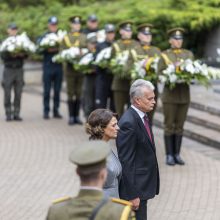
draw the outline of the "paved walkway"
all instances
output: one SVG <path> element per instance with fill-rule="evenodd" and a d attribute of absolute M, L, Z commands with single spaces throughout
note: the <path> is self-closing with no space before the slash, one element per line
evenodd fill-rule
<path fill-rule="evenodd" d="M 0 105 L 0 202 L 0 220 L 42 220 L 46 217 L 47 210 L 52 200 L 67 195 L 76 195 L 79 187 L 79 180 L 75 174 L 74 167 L 68 160 L 68 156 L 71 150 L 80 146 L 81 141 L 87 139 L 83 126 L 67 126 L 67 119 L 59 120 L 52 119 L 48 121 L 42 120 L 42 99 L 38 94 L 24 93 L 22 110 L 23 122 L 4 122 L 4 115 L 3 106 Z M 184 138 L 182 155 L 188 164 L 184 166 L 167 167 L 164 163 L 164 153 L 162 133 L 160 129 L 154 128 L 161 178 L 161 192 L 159 196 L 149 202 L 149 220 L 220 220 L 220 151 L 209 148 Z M 66 106 L 62 102 L 61 109 L 62 114 L 66 116 L 67 112 Z M 2 98 L 2 90 L 0 90 L 0 103 L 3 103 Z"/>

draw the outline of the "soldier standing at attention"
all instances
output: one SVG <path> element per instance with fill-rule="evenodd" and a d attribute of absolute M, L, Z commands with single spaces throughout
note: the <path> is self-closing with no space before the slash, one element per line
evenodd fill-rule
<path fill-rule="evenodd" d="M 94 14 L 92 14 L 88 16 L 87 21 L 87 26 L 83 31 L 84 34 L 87 35 L 94 32 L 96 33 L 99 29 L 98 26 L 99 24 L 97 16 Z"/>
<path fill-rule="evenodd" d="M 140 45 L 137 41 L 132 39 L 132 25 L 133 23 L 129 21 L 126 21 L 119 24 L 119 31 L 121 38 L 114 43 L 113 42 L 112 49 L 112 56 L 113 58 L 116 54 L 126 50 L 129 51 L 129 57 L 127 61 L 125 73 L 126 77 L 122 78 L 119 76 L 115 75 L 113 78 L 112 87 L 115 105 L 116 112 L 119 116 L 120 117 L 123 113 L 125 104 L 129 105 L 129 91 L 131 79 L 129 71 L 131 68 L 136 58 L 138 58 L 138 55 L 143 55 L 143 50 Z"/>
<path fill-rule="evenodd" d="M 83 85 L 82 90 L 83 108 L 86 119 L 87 119 L 90 114 L 94 109 L 95 111 L 95 88 L 96 74 L 96 70 L 94 65 L 91 65 L 91 72 L 87 73 L 84 73 Z M 96 35 L 95 33 L 91 33 L 87 35 L 87 47 L 89 51 L 89 53 L 93 54 L 93 62 L 95 58 L 95 57 L 97 41 Z"/>
<path fill-rule="evenodd" d="M 81 182 L 80 186 L 80 190 L 77 196 L 73 198 L 68 197 L 59 199 L 53 202 L 53 204 L 48 211 L 47 220 L 95 220 L 93 219 L 100 220 L 122 220 L 135 219 L 133 212 L 131 209 L 131 204 L 130 202 L 118 199 L 111 199 L 104 196 L 102 189 L 106 179 L 107 174 L 106 165 L 106 158 L 110 152 L 110 148 L 108 144 L 103 141 L 88 141 L 84 143 L 70 154 L 70 161 L 77 166 L 76 171 L 79 176 Z"/>
<path fill-rule="evenodd" d="M 147 63 L 148 67 L 153 62 L 153 58 L 159 58 L 161 53 L 160 49 L 156 47 L 151 45 L 152 39 L 152 34 L 151 30 L 153 26 L 152 24 L 142 24 L 137 27 L 138 35 L 139 36 L 137 36 L 144 51 L 148 60 Z M 156 105 L 155 103 L 154 109 L 150 112 L 148 113 L 148 117 L 151 124 L 152 124 L 153 120 L 153 116 L 156 109 Z M 158 93 L 157 84 L 156 82 L 152 82 L 155 88 L 154 92 L 155 94 L 155 101 L 157 102 Z"/>
<path fill-rule="evenodd" d="M 13 54 L 9 52 L 6 51 L 1 53 L 1 57 L 4 63 L 4 68 L 2 85 L 4 89 L 4 104 L 6 116 L 6 121 L 10 121 L 13 120 L 18 121 L 22 121 L 22 119 L 20 116 L 20 110 L 21 100 L 22 90 L 24 85 L 23 72 L 23 66 L 24 60 L 27 56 L 26 55 L 22 53 L 18 54 Z M 16 36 L 18 32 L 18 28 L 16 24 L 12 23 L 8 25 L 8 29 L 7 30 L 9 37 L 14 36 Z M 11 98 L 11 90 L 14 89 L 14 98 L 13 107 L 12 109 Z"/>
<path fill-rule="evenodd" d="M 180 158 L 180 151 L 182 139 L 184 122 L 185 122 L 190 101 L 190 89 L 188 84 L 184 83 L 177 83 L 174 89 L 169 89 L 169 85 L 165 85 L 163 90 L 162 97 L 164 116 L 164 134 L 166 153 L 166 163 L 169 165 L 176 165 L 174 164 L 185 165 L 184 161 Z M 169 41 L 171 48 L 167 50 L 162 52 L 160 60 L 159 59 L 158 70 L 159 74 L 163 74 L 163 70 L 165 70 L 169 64 L 174 64 L 176 67 L 176 73 L 181 74 L 179 69 L 180 61 L 188 59 L 194 60 L 194 57 L 191 51 L 182 48 L 183 40 L 184 28 L 175 28 L 168 31 Z"/>
<path fill-rule="evenodd" d="M 83 74 L 76 70 L 75 71 L 72 63 L 65 63 L 64 66 L 64 71 L 66 79 L 67 89 L 68 102 L 69 119 L 68 124 L 71 125 L 78 124 L 82 125 L 82 122 L 79 117 L 79 113 L 81 100 L 82 85 L 83 79 Z M 65 36 L 61 46 L 62 49 L 65 49 L 73 47 L 84 48 L 86 47 L 86 36 L 82 33 L 80 32 L 81 28 L 81 17 L 79 16 L 73 16 L 69 18 L 71 30 L 72 31 Z"/>
<path fill-rule="evenodd" d="M 107 108 L 107 102 L 109 97 L 110 104 L 109 109 L 110 109 L 114 112 L 115 110 L 114 105 L 113 94 L 111 88 L 113 76 L 110 69 L 106 68 L 97 67 L 96 85 L 96 89 L 95 100 L 96 108 Z M 106 24 L 105 27 L 106 39 L 104 42 L 100 43 L 97 44 L 96 53 L 96 55 L 101 51 L 106 48 L 110 48 L 115 38 L 115 26 L 112 24 Z"/>
<path fill-rule="evenodd" d="M 54 103 L 53 110 L 53 114 L 54 118 L 61 119 L 62 117 L 59 112 L 60 99 L 60 95 L 62 83 L 63 74 L 62 71 L 62 65 L 57 63 L 54 63 L 52 60 L 53 56 L 57 54 L 59 51 L 59 47 L 52 47 L 42 51 L 43 55 L 43 102 L 44 108 L 43 117 L 44 119 L 48 119 L 50 118 L 49 114 L 50 108 L 50 96 L 51 88 L 53 85 L 54 93 L 53 101 Z M 57 17 L 53 16 L 49 18 L 48 23 L 48 32 L 47 32 L 38 40 L 38 44 L 47 34 L 53 33 L 57 33 L 58 29 L 58 21 Z"/>

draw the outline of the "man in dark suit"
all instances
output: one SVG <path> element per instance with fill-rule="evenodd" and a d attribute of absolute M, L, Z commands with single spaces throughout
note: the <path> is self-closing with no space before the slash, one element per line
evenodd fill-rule
<path fill-rule="evenodd" d="M 133 203 L 133 208 L 135 211 L 137 220 L 147 220 L 147 200 L 152 198 L 159 193 L 159 173 L 153 134 L 147 117 L 147 113 L 153 110 L 155 103 L 154 85 L 150 82 L 138 78 L 130 87 L 130 95 L 131 107 L 124 113 L 119 122 L 120 129 L 116 140 L 117 144 L 119 158 L 122 166 L 122 177 L 119 189 L 120 198 L 127 200 Z"/>

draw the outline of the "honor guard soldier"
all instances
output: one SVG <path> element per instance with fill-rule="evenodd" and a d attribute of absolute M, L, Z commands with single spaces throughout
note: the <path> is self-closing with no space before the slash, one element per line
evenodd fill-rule
<path fill-rule="evenodd" d="M 113 76 L 110 69 L 109 68 L 105 68 L 97 67 L 96 72 L 97 72 L 96 81 L 96 89 L 95 100 L 96 108 L 107 108 L 107 103 L 109 97 L 109 106 L 108 108 L 115 112 L 114 104 L 113 95 L 111 88 Z M 103 49 L 110 48 L 115 38 L 115 26 L 112 24 L 106 24 L 104 30 L 105 28 L 106 39 L 104 42 L 100 43 L 97 44 L 96 53 L 97 56 Z"/>
<path fill-rule="evenodd" d="M 84 34 L 87 35 L 94 32 L 96 33 L 99 29 L 98 26 L 99 24 L 97 16 L 94 14 L 92 14 L 88 16 L 87 21 L 87 26 L 83 31 Z"/>
<path fill-rule="evenodd" d="M 78 148 L 73 151 L 70 155 L 70 161 L 76 165 L 76 171 L 81 181 L 80 188 L 79 192 L 77 196 L 73 198 L 68 197 L 59 199 L 54 201 L 52 206 L 49 209 L 47 216 L 47 220 L 56 220 L 60 219 L 65 220 L 112 220 L 122 220 L 135 219 L 133 211 L 131 209 L 131 204 L 130 202 L 118 199 L 112 199 L 105 197 L 102 190 L 107 174 L 106 163 L 106 159 L 110 151 L 109 145 L 103 141 L 87 141 Z"/>
<path fill-rule="evenodd" d="M 62 117 L 59 112 L 60 99 L 60 95 L 62 84 L 63 74 L 62 69 L 62 65 L 57 63 L 52 62 L 53 55 L 54 57 L 59 51 L 59 45 L 58 47 L 54 47 L 48 48 L 42 51 L 39 52 L 43 54 L 43 106 L 44 104 L 43 115 L 44 119 L 49 119 L 50 105 L 50 98 L 51 88 L 52 86 L 54 90 L 53 95 L 54 93 L 53 102 L 54 100 L 53 107 L 53 114 L 54 118 L 56 118 L 61 119 Z M 58 29 L 58 21 L 57 17 L 53 16 L 48 19 L 48 31 L 42 36 L 38 39 L 38 44 L 40 44 L 41 40 L 48 34 L 53 33 L 57 33 Z"/>
<path fill-rule="evenodd" d="M 82 94 L 83 102 L 83 108 L 86 119 L 87 119 L 90 114 L 94 109 L 95 111 L 95 86 L 96 74 L 96 70 L 94 65 L 91 66 L 91 71 L 88 73 L 84 73 L 83 85 L 82 90 L 83 90 Z M 93 62 L 95 58 L 95 57 L 97 41 L 96 33 L 91 33 L 87 35 L 87 47 L 89 51 L 89 53 L 93 54 Z"/>
<path fill-rule="evenodd" d="M 176 84 L 175 88 L 170 89 L 168 85 L 165 85 L 163 90 L 162 97 L 164 116 L 164 134 L 166 153 L 166 163 L 169 165 L 173 165 L 177 164 L 184 165 L 184 161 L 180 158 L 180 151 L 182 139 L 184 122 L 185 122 L 190 101 L 190 89 L 188 84 L 180 82 Z M 191 51 L 182 48 L 183 40 L 184 28 L 174 28 L 168 31 L 169 41 L 171 48 L 162 52 L 161 57 L 158 64 L 158 70 L 159 74 L 163 74 L 163 70 L 165 70 L 169 64 L 174 64 L 176 67 L 176 73 L 181 74 L 179 66 L 181 60 L 191 59 L 191 60 L 195 59 Z"/>
<path fill-rule="evenodd" d="M 144 51 L 147 59 L 147 63 L 146 66 L 150 66 L 154 59 L 159 58 L 161 53 L 160 49 L 156 47 L 151 45 L 152 39 L 152 33 L 151 28 L 152 30 L 153 26 L 152 24 L 142 24 L 138 26 L 137 30 L 138 32 L 138 36 L 137 36 Z M 156 109 L 156 105 L 155 105 L 153 110 L 152 111 L 148 113 L 148 117 L 151 124 L 152 124 L 153 120 L 153 116 Z M 157 103 L 158 91 L 157 86 L 157 82 L 152 82 L 155 88 L 154 92 L 155 94 L 155 100 Z M 157 74 L 156 72 L 155 74 Z"/>
<path fill-rule="evenodd" d="M 82 122 L 79 117 L 79 113 L 81 100 L 81 96 L 83 79 L 83 75 L 80 71 L 75 70 L 72 63 L 65 63 L 64 66 L 64 71 L 66 80 L 67 90 L 68 102 L 67 100 L 69 115 L 69 125 L 80 124 L 81 126 Z M 63 43 L 62 41 L 61 48 L 63 49 L 67 49 L 73 47 L 77 47 L 81 49 L 86 47 L 86 36 L 82 33 L 80 32 L 81 28 L 81 21 L 82 21 L 80 16 L 73 16 L 69 18 L 71 30 L 64 38 Z"/>
<path fill-rule="evenodd" d="M 23 76 L 24 78 L 23 67 L 24 60 L 27 56 L 28 55 L 22 53 L 14 54 L 7 51 L 1 53 L 1 57 L 3 61 L 4 65 L 3 78 L 2 84 L 4 91 L 4 104 L 6 116 L 6 121 L 16 120 L 17 121 L 21 121 L 22 119 L 20 116 L 20 110 L 22 91 L 24 85 L 24 81 Z M 7 29 L 8 35 L 9 37 L 16 36 L 18 32 L 18 28 L 16 24 L 14 23 L 10 23 L 12 24 L 9 24 Z M 14 91 L 14 100 L 13 105 L 12 107 L 11 100 L 11 92 L 12 88 Z"/>
<path fill-rule="evenodd" d="M 124 51 L 129 51 L 129 57 L 127 61 L 125 73 L 126 76 L 122 78 L 119 76 L 115 75 L 113 78 L 112 87 L 116 111 L 119 116 L 120 117 L 123 113 L 125 104 L 129 105 L 129 91 L 131 79 L 129 71 L 133 65 L 135 60 L 138 56 L 139 55 L 143 55 L 143 50 L 140 45 L 136 40 L 132 39 L 132 24 L 134 24 L 130 21 L 126 21 L 119 24 L 119 32 L 121 37 L 122 38 L 113 43 L 112 48 L 112 57 L 113 57 L 118 53 L 120 53 Z"/>

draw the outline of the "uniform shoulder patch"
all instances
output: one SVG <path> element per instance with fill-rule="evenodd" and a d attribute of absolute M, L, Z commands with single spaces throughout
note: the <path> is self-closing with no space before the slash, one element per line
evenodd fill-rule
<path fill-rule="evenodd" d="M 126 200 L 121 199 L 117 198 L 111 198 L 111 201 L 115 203 L 121 204 L 127 206 L 132 206 L 132 203 Z"/>
<path fill-rule="evenodd" d="M 66 201 L 71 199 L 72 198 L 67 196 L 65 197 L 59 198 L 54 200 L 53 203 L 54 204 L 55 204 Z"/>

